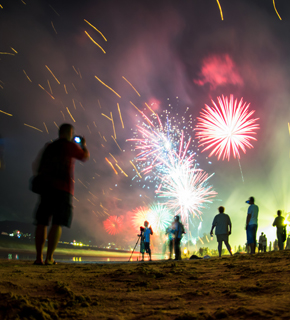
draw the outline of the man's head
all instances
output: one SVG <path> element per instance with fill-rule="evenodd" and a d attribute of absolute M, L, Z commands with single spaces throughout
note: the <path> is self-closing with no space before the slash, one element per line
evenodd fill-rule
<path fill-rule="evenodd" d="M 249 201 L 249 204 L 254 204 L 255 200 L 254 197 L 250 197 L 248 201 Z"/>
<path fill-rule="evenodd" d="M 278 216 L 281 216 L 281 210 L 278 210 L 277 213 Z"/>
<path fill-rule="evenodd" d="M 224 213 L 225 209 L 223 206 L 220 206 L 218 209 L 219 213 Z"/>
<path fill-rule="evenodd" d="M 145 221 L 144 224 L 145 227 L 148 227 L 149 223 L 148 221 Z"/>
<path fill-rule="evenodd" d="M 261 234 L 262 235 L 264 235 L 263 231 Z"/>
<path fill-rule="evenodd" d="M 179 222 L 179 216 L 175 216 L 174 218 L 175 222 Z"/>
<path fill-rule="evenodd" d="M 59 129 L 59 138 L 63 138 L 69 141 L 71 141 L 73 137 L 74 133 L 74 127 L 70 124 L 65 123 L 61 125 Z"/>

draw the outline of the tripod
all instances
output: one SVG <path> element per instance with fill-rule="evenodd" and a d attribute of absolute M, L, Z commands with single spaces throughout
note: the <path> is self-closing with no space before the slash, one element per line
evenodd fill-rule
<path fill-rule="evenodd" d="M 133 250 L 129 259 L 128 262 L 130 261 L 134 252 L 141 237 L 142 236 L 138 236 L 138 239 Z"/>

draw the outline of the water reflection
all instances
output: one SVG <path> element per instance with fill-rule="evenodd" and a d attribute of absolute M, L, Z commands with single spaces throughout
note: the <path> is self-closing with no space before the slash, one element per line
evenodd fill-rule
<path fill-rule="evenodd" d="M 74 257 L 73 256 L 72 261 L 77 262 L 81 262 L 82 261 L 82 257 Z"/>

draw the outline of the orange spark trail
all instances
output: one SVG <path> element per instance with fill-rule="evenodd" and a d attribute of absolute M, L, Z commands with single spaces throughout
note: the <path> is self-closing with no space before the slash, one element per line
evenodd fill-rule
<path fill-rule="evenodd" d="M 51 70 L 49 68 L 46 64 L 45 66 L 52 75 L 57 82 L 59 84 L 60 84 L 59 80 L 58 80 Z"/>
<path fill-rule="evenodd" d="M 78 73 L 74 66 L 72 66 L 72 67 L 78 76 Z"/>
<path fill-rule="evenodd" d="M 96 123 L 95 125 L 95 121 L 93 121 L 94 126 L 97 128 Z"/>
<path fill-rule="evenodd" d="M 79 68 L 78 69 L 79 75 L 82 80 L 82 76 Z"/>
<path fill-rule="evenodd" d="M 85 110 L 85 109 L 81 103 L 80 101 L 79 103 L 83 110 Z"/>
<path fill-rule="evenodd" d="M 23 4 L 24 2 L 25 6 L 27 4 L 22 0 L 21 0 Z"/>
<path fill-rule="evenodd" d="M 63 112 L 61 111 L 60 111 L 64 119 L 65 122 L 65 117 Z"/>
<path fill-rule="evenodd" d="M 142 178 L 142 177 L 138 171 L 136 167 L 131 160 L 130 162 L 134 168 L 139 177 Z"/>
<path fill-rule="evenodd" d="M 53 28 L 53 29 L 57 35 L 57 32 L 52 21 L 51 20 L 51 24 Z"/>
<path fill-rule="evenodd" d="M 113 129 L 115 140 L 116 138 L 116 134 L 114 122 L 112 114 L 112 112 L 110 112 L 111 118 Z"/>
<path fill-rule="evenodd" d="M 25 123 L 23 124 L 26 126 L 32 128 L 38 131 L 43 132 L 43 131 L 37 128 L 32 126 Z"/>
<path fill-rule="evenodd" d="M 103 37 L 106 42 L 107 40 L 103 34 L 94 26 L 85 19 L 83 20 L 92 27 Z"/>
<path fill-rule="evenodd" d="M 26 73 L 24 69 L 23 71 L 29 81 L 32 82 L 32 81 Z"/>
<path fill-rule="evenodd" d="M 10 47 L 17 55 L 18 53 L 14 48 Z"/>
<path fill-rule="evenodd" d="M 118 162 L 115 158 L 111 153 L 109 153 L 111 157 L 115 160 L 116 164 Z"/>
<path fill-rule="evenodd" d="M 221 20 L 225 20 L 223 18 L 223 14 L 221 6 L 219 0 L 216 0 L 218 4 L 220 12 L 221 18 Z"/>
<path fill-rule="evenodd" d="M 273 0 L 273 5 L 277 15 L 278 16 L 281 21 L 282 19 L 279 14 L 276 8 L 275 1 L 276 0 Z"/>
<path fill-rule="evenodd" d="M 47 132 L 47 134 L 49 134 L 46 124 L 43 122 L 44 125 Z"/>
<path fill-rule="evenodd" d="M 1 89 L 5 89 L 4 88 L 1 84 L 0 87 Z"/>
<path fill-rule="evenodd" d="M 87 127 L 91 135 L 91 132 L 88 124 Z"/>
<path fill-rule="evenodd" d="M 111 118 L 106 115 L 102 113 L 100 114 L 102 115 L 111 121 Z"/>
<path fill-rule="evenodd" d="M 102 50 L 105 55 L 106 53 L 106 52 L 93 38 L 85 31 L 86 34 L 92 42 L 96 45 Z"/>
<path fill-rule="evenodd" d="M 53 94 L 50 84 L 49 80 L 47 80 L 48 84 L 51 94 L 52 96 Z"/>
<path fill-rule="evenodd" d="M 52 99 L 56 99 L 47 91 L 39 84 L 37 85 L 44 90 Z"/>
<path fill-rule="evenodd" d="M 74 84 L 72 82 L 72 85 L 76 91 L 77 91 L 77 90 Z"/>
<path fill-rule="evenodd" d="M 124 124 L 122 118 L 121 111 L 120 110 L 119 103 L 117 103 L 118 110 L 121 122 L 122 126 L 123 130 L 124 128 Z"/>
<path fill-rule="evenodd" d="M 65 83 L 64 86 L 64 87 L 66 94 L 68 94 Z"/>
<path fill-rule="evenodd" d="M 123 151 L 119 145 L 116 140 L 113 136 L 111 136 L 116 144 L 120 150 L 122 153 Z"/>
<path fill-rule="evenodd" d="M 105 157 L 106 162 L 107 161 L 114 171 L 117 176 L 118 174 L 118 173 L 111 162 L 110 162 L 108 158 Z"/>
<path fill-rule="evenodd" d="M 122 97 L 117 93 L 110 87 L 102 81 L 96 76 L 95 77 L 96 79 L 106 87 L 112 91 L 114 93 L 120 98 Z"/>
<path fill-rule="evenodd" d="M 138 112 L 142 114 L 142 110 L 141 112 L 130 100 L 131 105 L 135 107 L 136 108 Z"/>
<path fill-rule="evenodd" d="M 0 54 L 6 55 L 10 55 L 15 56 L 15 54 L 7 52 L 0 52 Z"/>
<path fill-rule="evenodd" d="M 147 103 L 145 103 L 145 104 L 151 112 L 155 115 L 157 114 L 151 109 Z"/>
<path fill-rule="evenodd" d="M 128 176 L 116 162 L 116 165 L 123 174 L 127 177 L 128 177 Z"/>
<path fill-rule="evenodd" d="M 78 180 L 87 190 L 88 188 L 79 178 Z"/>
<path fill-rule="evenodd" d="M 3 9 L 3 7 L 0 3 L 0 8 Z"/>
<path fill-rule="evenodd" d="M 98 101 L 98 102 L 100 109 L 102 108 L 99 100 Z"/>
<path fill-rule="evenodd" d="M 75 104 L 74 99 L 72 99 L 74 107 L 74 109 L 76 109 L 76 105 Z"/>
<path fill-rule="evenodd" d="M 60 16 L 56 10 L 50 5 L 48 6 L 59 16 Z"/>
<path fill-rule="evenodd" d="M 13 115 L 5 112 L 1 110 L 0 111 L 0 112 L 4 114 L 9 116 L 13 116 Z"/>
<path fill-rule="evenodd" d="M 133 89 L 137 94 L 140 98 L 140 94 L 139 93 L 129 81 L 123 76 L 122 77 Z"/>
<path fill-rule="evenodd" d="M 107 142 L 106 138 L 104 137 L 106 136 L 101 137 Z"/>
<path fill-rule="evenodd" d="M 55 121 L 54 123 L 57 128 L 58 130 L 59 128 L 59 127 L 56 123 Z"/>
<path fill-rule="evenodd" d="M 68 107 L 66 107 L 67 111 L 72 119 L 74 123 L 75 122 L 76 122 L 69 110 Z"/>

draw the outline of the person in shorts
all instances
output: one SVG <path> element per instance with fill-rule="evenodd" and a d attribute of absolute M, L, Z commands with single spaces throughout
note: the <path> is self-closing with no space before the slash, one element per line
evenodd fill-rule
<path fill-rule="evenodd" d="M 255 254 L 256 244 L 256 239 L 258 224 L 258 217 L 259 207 L 254 203 L 255 201 L 254 197 L 251 197 L 245 202 L 249 204 L 249 206 L 247 214 L 246 224 L 247 242 L 249 246 L 251 251 L 250 252 L 251 254 Z"/>
<path fill-rule="evenodd" d="M 45 264 L 49 265 L 56 264 L 53 258 L 53 254 L 56 248 L 61 236 L 63 226 L 70 228 L 72 220 L 72 200 L 74 192 L 74 167 L 75 159 L 82 161 L 89 159 L 89 152 L 86 146 L 86 142 L 83 137 L 80 144 L 73 142 L 74 130 L 73 125 L 67 124 L 62 124 L 59 129 L 59 138 L 53 142 L 46 145 L 43 152 L 39 155 L 37 160 L 33 164 L 34 173 L 42 176 L 45 183 L 45 188 L 40 195 L 40 201 L 37 207 L 34 224 L 36 225 L 35 237 L 36 253 L 36 259 L 34 264 L 40 265 L 44 264 L 43 259 L 43 250 L 47 238 L 48 240 L 48 246 Z M 52 225 L 47 237 L 47 226 L 48 226 L 51 220 Z"/>
<path fill-rule="evenodd" d="M 149 258 L 149 260 L 152 261 L 151 255 L 150 242 L 150 236 L 153 235 L 153 231 L 150 225 L 150 228 L 149 226 L 149 222 L 147 221 L 144 222 L 145 229 L 143 233 L 144 239 L 144 247 L 147 254 L 148 252 Z M 144 261 L 144 251 L 142 254 L 142 261 Z"/>
<path fill-rule="evenodd" d="M 219 257 L 221 257 L 222 251 L 222 243 L 224 242 L 230 254 L 231 255 L 232 255 L 231 248 L 228 239 L 231 232 L 232 225 L 231 222 L 229 215 L 228 215 L 224 213 L 225 209 L 222 205 L 218 209 L 219 213 L 215 216 L 212 224 L 212 228 L 209 235 L 213 236 L 213 231 L 215 227 L 215 234 L 217 238 L 218 246 Z"/>

